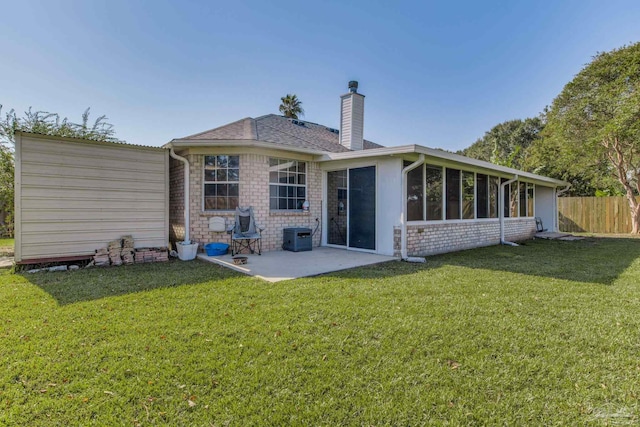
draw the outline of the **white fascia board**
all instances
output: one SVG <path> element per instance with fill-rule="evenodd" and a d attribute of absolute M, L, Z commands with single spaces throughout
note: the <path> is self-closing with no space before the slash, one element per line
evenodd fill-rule
<path fill-rule="evenodd" d="M 275 150 L 285 151 L 315 155 L 317 156 L 325 154 L 325 152 L 311 149 L 288 146 L 281 144 L 252 140 L 178 140 L 180 141 L 173 140 L 161 147 L 166 148 L 172 148 L 177 149 L 195 147 L 248 147 L 265 148 Z"/>
<path fill-rule="evenodd" d="M 339 153 L 324 153 L 317 161 L 322 162 L 341 160 L 346 160 L 362 158 L 411 154 L 420 154 L 456 164 L 461 167 L 467 165 L 483 169 L 490 173 L 493 171 L 512 176 L 517 175 L 521 178 L 529 179 L 540 183 L 549 184 L 553 186 L 565 186 L 569 184 L 568 182 L 530 173 L 480 160 L 469 158 L 461 155 L 419 145 L 403 145 L 405 146 L 389 147 Z"/>
<path fill-rule="evenodd" d="M 364 158 L 371 157 L 390 156 L 403 154 L 418 153 L 416 150 L 417 145 L 404 145 L 406 146 L 388 147 L 344 152 L 336 153 L 326 152 L 321 155 L 317 160 L 321 162 L 336 160 L 344 160 Z"/>

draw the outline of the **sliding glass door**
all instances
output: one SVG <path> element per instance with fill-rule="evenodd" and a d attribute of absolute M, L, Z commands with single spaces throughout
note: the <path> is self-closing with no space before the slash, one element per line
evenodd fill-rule
<path fill-rule="evenodd" d="M 345 246 L 352 248 L 371 250 L 375 250 L 376 222 L 376 170 L 374 166 L 327 172 L 327 215 L 328 221 L 327 244 Z"/>
<path fill-rule="evenodd" d="M 348 207 L 347 170 L 340 170 L 338 171 L 330 171 L 327 175 L 327 212 L 328 224 L 327 243 L 333 245 L 347 246 L 347 217 Z"/>

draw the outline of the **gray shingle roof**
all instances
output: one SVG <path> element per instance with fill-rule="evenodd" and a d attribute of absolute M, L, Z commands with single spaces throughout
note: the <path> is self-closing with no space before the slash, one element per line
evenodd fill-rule
<path fill-rule="evenodd" d="M 175 141 L 187 140 L 214 141 L 219 140 L 251 140 L 262 141 L 292 147 L 331 152 L 348 152 L 348 149 L 339 144 L 339 136 L 337 130 L 321 125 L 305 121 L 289 119 L 278 115 L 271 114 L 255 118 L 247 118 L 213 129 L 185 137 L 176 139 Z M 364 139 L 364 149 L 382 148 L 383 146 Z"/>

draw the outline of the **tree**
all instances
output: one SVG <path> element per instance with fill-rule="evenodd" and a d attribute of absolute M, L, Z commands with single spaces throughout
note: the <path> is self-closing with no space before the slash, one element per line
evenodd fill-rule
<path fill-rule="evenodd" d="M 11 110 L 2 117 L 2 107 L 0 103 L 0 235 L 13 235 L 14 200 L 14 166 L 13 145 L 15 141 L 15 131 L 22 131 L 50 135 L 88 139 L 93 140 L 118 142 L 112 125 L 107 122 L 107 117 L 103 115 L 99 117 L 91 124 L 89 123 L 90 109 L 86 109 L 82 115 L 81 123 L 71 123 L 65 116 L 62 120 L 58 114 L 40 111 L 34 112 L 31 107 L 24 113 L 24 117 L 18 117 L 15 110 Z"/>
<path fill-rule="evenodd" d="M 523 169 L 530 145 L 531 147 L 540 137 L 540 133 L 544 127 L 544 122 L 543 117 L 536 117 L 523 120 L 519 119 L 507 121 L 499 124 L 495 126 L 473 144 L 469 147 L 461 151 L 460 154 L 470 157 L 491 162 L 497 164 L 518 169 Z"/>
<path fill-rule="evenodd" d="M 281 98 L 282 102 L 278 110 L 286 117 L 296 119 L 300 116 L 304 116 L 304 111 L 302 107 L 302 103 L 295 94 L 287 94 L 286 96 Z"/>
<path fill-rule="evenodd" d="M 557 141 L 551 138 L 541 137 L 533 144 L 529 148 L 523 169 L 530 172 L 566 181 L 571 184 L 570 190 L 564 195 L 571 196 L 604 196 L 623 195 L 622 187 L 618 181 L 610 172 L 610 165 L 602 159 L 593 158 L 591 159 L 583 158 L 576 154 L 572 156 L 563 153 Z"/>
<path fill-rule="evenodd" d="M 14 160 L 13 153 L 9 147 L 0 144 L 0 237 L 12 236 L 13 234 L 14 191 Z"/>
<path fill-rule="evenodd" d="M 547 115 L 548 121 L 545 131 L 546 138 L 568 170 L 573 172 L 596 166 L 619 182 L 623 189 L 631 210 L 632 232 L 637 235 L 640 231 L 640 205 L 636 200 L 636 196 L 640 190 L 640 42 L 607 52 L 599 53 L 563 89 L 553 103 Z"/>

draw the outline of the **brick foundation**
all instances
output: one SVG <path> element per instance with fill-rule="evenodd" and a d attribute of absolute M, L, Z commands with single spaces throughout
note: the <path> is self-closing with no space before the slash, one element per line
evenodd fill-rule
<path fill-rule="evenodd" d="M 498 220 L 444 223 L 421 225 L 407 225 L 407 256 L 425 256 L 468 249 L 485 246 L 496 245 L 500 243 L 500 229 Z M 519 218 L 517 219 L 505 219 L 505 239 L 509 241 L 520 241 L 532 238 L 536 231 L 535 218 Z M 394 227 L 394 254 L 400 255 L 400 247 L 399 238 L 401 231 L 399 227 Z M 398 241 L 396 245 L 396 236 Z"/>

